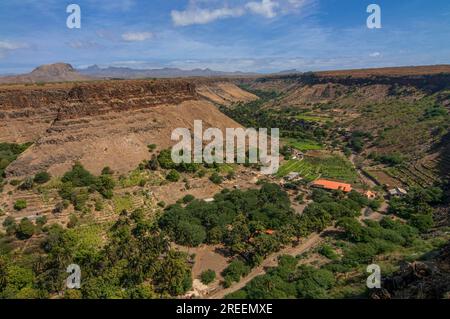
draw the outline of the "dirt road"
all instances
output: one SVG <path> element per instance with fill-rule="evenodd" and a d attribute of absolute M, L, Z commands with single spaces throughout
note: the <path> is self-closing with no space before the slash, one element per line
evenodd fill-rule
<path fill-rule="evenodd" d="M 296 256 L 318 245 L 322 240 L 321 235 L 327 231 L 332 229 L 330 228 L 319 234 L 316 233 L 307 238 L 304 242 L 297 246 L 293 247 L 287 247 L 283 249 L 278 252 L 271 255 L 263 261 L 261 265 L 253 269 L 246 277 L 242 278 L 240 282 L 232 285 L 231 287 L 214 292 L 207 298 L 211 299 L 222 299 L 227 295 L 243 288 L 252 280 L 256 277 L 265 274 L 265 269 L 268 267 L 273 267 L 277 266 L 278 262 L 278 257 L 284 255 L 289 255 Z"/>

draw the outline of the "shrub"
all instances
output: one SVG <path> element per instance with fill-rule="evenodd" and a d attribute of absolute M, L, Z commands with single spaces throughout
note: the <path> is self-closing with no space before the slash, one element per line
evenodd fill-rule
<path fill-rule="evenodd" d="M 213 270 L 209 269 L 203 272 L 202 272 L 200 277 L 203 284 L 207 285 L 213 282 L 216 278 L 216 274 Z"/>
<path fill-rule="evenodd" d="M 48 220 L 46 216 L 41 216 L 36 219 L 36 225 L 41 228 L 48 222 Z"/>
<path fill-rule="evenodd" d="M 319 250 L 319 254 L 320 254 L 333 261 L 338 259 L 338 257 L 337 255 L 331 246 L 327 245 L 323 245 Z"/>
<path fill-rule="evenodd" d="M 19 187 L 20 190 L 31 190 L 33 188 L 34 184 L 34 182 L 32 178 L 27 178 Z"/>
<path fill-rule="evenodd" d="M 94 184 L 96 180 L 96 178 L 79 163 L 76 163 L 72 168 L 72 170 L 65 173 L 62 179 L 62 182 L 66 183 L 70 182 L 74 187 L 86 187 Z"/>
<path fill-rule="evenodd" d="M 223 179 L 218 173 L 215 172 L 210 176 L 209 180 L 215 184 L 221 184 L 223 180 Z"/>
<path fill-rule="evenodd" d="M 232 261 L 229 265 L 222 273 L 223 276 L 225 280 L 225 282 L 229 281 L 233 282 L 239 282 L 241 278 L 242 277 L 246 275 L 247 275 L 250 270 L 250 267 L 243 262 L 242 260 L 237 259 Z"/>
<path fill-rule="evenodd" d="M 148 148 L 150 152 L 153 152 L 157 147 L 157 145 L 155 144 L 152 144 L 148 145 Z"/>
<path fill-rule="evenodd" d="M 230 180 L 234 179 L 236 175 L 234 171 L 229 171 L 227 175 L 227 179 Z"/>
<path fill-rule="evenodd" d="M 51 180 L 51 175 L 47 172 L 38 172 L 34 177 L 34 182 L 38 184 L 44 184 Z"/>
<path fill-rule="evenodd" d="M 163 201 L 159 201 L 157 204 L 159 207 L 164 208 L 166 205 L 167 204 Z"/>
<path fill-rule="evenodd" d="M 11 184 L 9 185 L 16 186 L 20 185 L 21 181 L 19 180 L 11 180 L 9 183 Z"/>
<path fill-rule="evenodd" d="M 18 238 L 23 240 L 32 237 L 35 231 L 35 227 L 31 221 L 27 218 L 23 218 L 19 224 L 16 233 L 16 235 Z"/>
<path fill-rule="evenodd" d="M 69 221 L 67 225 L 68 228 L 73 228 L 77 226 L 79 221 L 78 222 L 78 217 L 76 215 L 72 214 L 69 217 Z"/>
<path fill-rule="evenodd" d="M 101 174 L 104 175 L 113 175 L 114 173 L 114 171 L 109 167 L 104 167 L 102 170 Z"/>
<path fill-rule="evenodd" d="M 172 182 L 176 182 L 179 181 L 180 177 L 181 177 L 179 173 L 176 170 L 172 169 L 168 174 L 166 177 L 167 180 Z"/>
<path fill-rule="evenodd" d="M 182 200 L 183 203 L 186 204 L 191 202 L 196 198 L 192 195 L 188 194 L 189 195 L 184 196 Z"/>
<path fill-rule="evenodd" d="M 416 214 L 415 214 L 411 216 L 410 223 L 413 227 L 417 228 L 420 232 L 427 232 L 429 229 L 433 227 L 434 223 L 432 215 Z"/>
<path fill-rule="evenodd" d="M 104 207 L 103 202 L 102 200 L 98 199 L 96 199 L 95 202 L 95 210 L 98 211 L 102 211 Z"/>
<path fill-rule="evenodd" d="M 115 183 L 111 176 L 105 175 L 101 175 L 101 176 L 97 178 L 95 185 L 96 190 L 105 198 L 110 200 L 113 196 L 113 192 L 112 192 L 115 186 Z"/>
<path fill-rule="evenodd" d="M 197 177 L 201 178 L 205 176 L 206 174 L 206 170 L 204 169 L 200 169 L 197 173 Z"/>
<path fill-rule="evenodd" d="M 196 247 L 205 241 L 206 237 L 206 232 L 203 226 L 183 221 L 178 226 L 176 230 L 176 242 L 179 244 L 191 247 Z"/>
<path fill-rule="evenodd" d="M 177 166 L 176 165 L 172 160 L 171 155 L 171 150 L 165 150 L 161 151 L 157 158 L 158 161 L 161 168 L 166 169 L 173 169 Z"/>
<path fill-rule="evenodd" d="M 22 199 L 18 200 L 17 200 L 14 205 L 14 209 L 18 211 L 20 211 L 26 208 L 27 208 L 27 201 Z"/>

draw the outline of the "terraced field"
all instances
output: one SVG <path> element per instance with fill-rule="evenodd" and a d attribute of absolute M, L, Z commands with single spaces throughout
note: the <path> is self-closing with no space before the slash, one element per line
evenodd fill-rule
<path fill-rule="evenodd" d="M 410 187 L 427 187 L 431 186 L 436 182 L 436 178 L 428 168 L 418 163 L 408 165 L 403 165 L 398 167 L 392 168 L 387 169 L 387 173 L 393 177 L 400 180 L 404 184 Z"/>
<path fill-rule="evenodd" d="M 307 182 L 312 181 L 320 177 L 337 180 L 354 184 L 359 184 L 359 179 L 357 173 L 350 161 L 339 155 L 323 155 L 321 156 L 305 156 L 304 160 L 301 161 L 297 160 L 291 160 L 285 163 L 280 169 L 277 175 L 281 177 L 285 176 L 291 172 L 298 172 Z"/>
<path fill-rule="evenodd" d="M 287 145 L 303 152 L 309 151 L 312 150 L 322 150 L 324 146 L 314 141 L 308 140 L 300 140 L 292 138 L 287 138 L 282 141 Z"/>

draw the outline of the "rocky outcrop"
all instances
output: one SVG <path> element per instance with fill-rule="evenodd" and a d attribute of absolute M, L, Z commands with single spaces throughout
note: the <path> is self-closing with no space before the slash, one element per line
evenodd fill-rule
<path fill-rule="evenodd" d="M 21 177 L 45 170 L 55 175 L 63 174 L 75 161 L 79 161 L 94 173 L 98 173 L 107 165 L 117 172 L 127 172 L 149 157 L 147 145 L 156 144 L 160 149 L 169 147 L 176 142 L 170 140 L 173 129 L 180 127 L 192 128 L 194 120 L 202 120 L 205 127 L 216 127 L 223 129 L 230 127 L 239 127 L 239 125 L 221 113 L 212 103 L 197 92 L 197 85 L 194 81 L 178 80 L 169 80 L 143 81 L 104 81 L 73 84 L 48 84 L 44 86 L 8 86 L 0 89 L 0 117 L 5 124 L 0 129 L 0 141 L 19 143 L 31 141 L 35 143 L 7 168 L 6 175 Z M 220 90 L 213 88 L 217 86 L 224 92 L 228 90 L 227 101 L 240 101 L 239 88 L 229 83 L 214 82 L 202 83 L 202 87 L 209 84 L 212 92 Z M 249 98 L 248 94 L 241 93 L 245 98 Z"/>
<path fill-rule="evenodd" d="M 418 261 L 410 263 L 404 263 L 399 270 L 391 276 L 382 280 L 382 288 L 372 291 L 370 297 L 373 299 L 435 299 L 450 298 L 450 244 L 448 244 L 438 252 L 437 256 L 427 261 Z"/>

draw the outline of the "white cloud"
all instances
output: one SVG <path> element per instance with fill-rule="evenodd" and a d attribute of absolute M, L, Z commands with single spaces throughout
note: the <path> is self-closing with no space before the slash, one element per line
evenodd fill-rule
<path fill-rule="evenodd" d="M 371 57 L 377 58 L 375 57 L 381 57 L 382 54 L 379 52 L 374 52 L 368 55 Z"/>
<path fill-rule="evenodd" d="M 29 47 L 27 44 L 14 42 L 8 41 L 0 41 L 0 58 L 4 58 L 7 56 L 9 52 L 20 49 L 28 48 Z"/>
<path fill-rule="evenodd" d="M 280 6 L 280 4 L 271 0 L 263 0 L 260 2 L 250 2 L 246 4 L 246 8 L 250 10 L 252 13 L 261 15 L 267 18 L 272 18 L 276 17 L 277 14 L 275 10 Z"/>
<path fill-rule="evenodd" d="M 174 10 L 171 12 L 172 20 L 176 26 L 186 26 L 196 24 L 206 24 L 214 21 L 220 19 L 242 16 L 245 12 L 242 8 L 233 8 L 223 7 L 225 8 L 211 9 L 190 8 L 185 11 L 178 11 Z"/>
<path fill-rule="evenodd" d="M 140 42 L 145 41 L 152 38 L 153 36 L 154 35 L 150 32 L 130 32 L 122 34 L 122 38 L 124 41 L 131 42 Z"/>
<path fill-rule="evenodd" d="M 93 41 L 87 41 L 75 40 L 77 41 L 70 42 L 67 44 L 71 47 L 75 49 L 91 49 L 99 47 L 99 45 L 97 42 Z"/>
<path fill-rule="evenodd" d="M 190 0 L 188 7 L 183 11 L 173 10 L 171 13 L 172 20 L 175 26 L 187 26 L 197 24 L 206 24 L 221 19 L 241 17 L 247 14 L 255 14 L 270 19 L 282 15 L 303 13 L 305 7 L 315 5 L 318 0 L 263 0 L 241 1 L 241 5 L 217 7 L 217 1 L 195 0 Z M 211 3 L 216 6 L 211 8 Z M 201 7 L 202 6 L 210 6 L 209 8 Z"/>
<path fill-rule="evenodd" d="M 21 43 L 16 43 L 8 41 L 0 41 L 0 50 L 14 50 L 24 48 L 28 47 L 26 46 L 28 45 Z"/>

